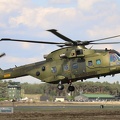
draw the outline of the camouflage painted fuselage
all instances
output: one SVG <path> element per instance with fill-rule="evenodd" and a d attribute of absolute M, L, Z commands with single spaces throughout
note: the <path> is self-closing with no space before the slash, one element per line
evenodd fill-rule
<path fill-rule="evenodd" d="M 69 83 L 70 79 L 73 83 L 73 81 L 81 80 L 85 80 L 89 78 L 97 77 L 116 74 L 120 72 L 120 61 L 119 57 L 120 57 L 119 53 L 114 50 L 98 50 L 86 49 L 85 47 L 81 46 L 75 46 L 73 47 L 68 47 L 64 48 L 54 51 L 45 57 L 46 60 L 44 61 L 39 62 L 31 64 L 13 68 L 6 70 L 0 70 L 0 79 L 7 79 L 14 78 L 18 77 L 25 76 L 29 75 L 41 80 L 41 81 L 49 83 L 54 83 L 58 84 L 60 80 L 63 83 Z"/>

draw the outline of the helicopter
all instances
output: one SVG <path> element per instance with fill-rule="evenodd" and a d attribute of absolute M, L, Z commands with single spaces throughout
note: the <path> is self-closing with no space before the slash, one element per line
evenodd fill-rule
<path fill-rule="evenodd" d="M 43 41 L 25 40 L 14 39 L 6 38 L 2 38 L 0 41 L 12 41 L 21 42 L 36 43 L 47 44 L 56 45 L 60 48 L 46 55 L 43 56 L 45 60 L 38 62 L 17 67 L 12 68 L 5 70 L 0 69 L 0 79 L 6 79 L 19 77 L 26 76 L 30 75 L 31 76 L 41 80 L 43 82 L 49 83 L 52 84 L 57 84 L 57 88 L 60 90 L 64 90 L 64 84 L 66 83 L 70 84 L 68 86 L 68 91 L 72 92 L 73 90 L 74 92 L 75 88 L 72 84 L 74 82 L 81 80 L 81 81 L 85 80 L 89 78 L 96 78 L 97 76 L 98 80 L 101 76 L 107 77 L 105 76 L 110 75 L 114 76 L 116 74 L 120 73 L 120 53 L 113 49 L 106 49 L 108 48 L 102 49 L 98 49 L 86 48 L 86 46 L 92 44 L 92 45 L 103 44 L 119 44 L 120 42 L 102 42 L 100 43 L 99 41 L 111 39 L 113 38 L 120 37 L 120 35 L 113 36 L 95 40 L 84 41 L 78 40 L 73 40 L 65 36 L 60 33 L 55 29 L 49 29 L 51 30 L 47 30 L 55 35 L 65 41 L 66 42 L 47 42 Z"/>

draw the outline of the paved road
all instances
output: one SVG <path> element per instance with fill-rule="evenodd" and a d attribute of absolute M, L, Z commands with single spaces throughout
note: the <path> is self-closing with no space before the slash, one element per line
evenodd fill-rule
<path fill-rule="evenodd" d="M 107 105 L 97 105 L 89 106 L 85 105 L 87 106 L 14 106 L 14 111 L 24 111 L 22 110 L 27 111 L 38 111 L 45 110 L 49 111 L 54 110 L 52 111 L 59 110 L 79 110 L 84 109 L 82 110 L 87 109 L 120 109 L 120 106 L 115 105 L 117 106 Z"/>

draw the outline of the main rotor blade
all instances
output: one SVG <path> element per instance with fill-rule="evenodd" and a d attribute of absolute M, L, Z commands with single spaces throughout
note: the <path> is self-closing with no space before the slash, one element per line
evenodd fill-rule
<path fill-rule="evenodd" d="M 99 44 L 97 45 L 102 44 L 120 44 L 120 42 L 107 42 L 103 43 L 88 43 L 91 44 L 97 44 L 95 45 Z"/>
<path fill-rule="evenodd" d="M 0 57 L 2 57 L 6 55 L 7 54 L 4 53 L 0 54 Z"/>
<path fill-rule="evenodd" d="M 115 35 L 117 36 L 113 36 L 100 39 L 94 40 L 90 40 L 89 42 L 102 41 L 102 40 L 111 39 L 118 37 L 120 37 L 120 35 Z"/>
<path fill-rule="evenodd" d="M 33 43 L 37 43 L 50 44 L 66 44 L 64 43 L 51 42 L 39 41 L 27 40 L 22 40 L 14 39 L 6 38 L 2 38 L 0 41 L 11 41 L 24 42 Z"/>
<path fill-rule="evenodd" d="M 58 37 L 68 42 L 71 42 L 75 45 L 77 45 L 77 42 L 72 40 L 69 38 L 63 35 L 56 31 L 58 30 L 55 29 L 49 29 L 51 30 L 46 30 L 52 33 Z"/>

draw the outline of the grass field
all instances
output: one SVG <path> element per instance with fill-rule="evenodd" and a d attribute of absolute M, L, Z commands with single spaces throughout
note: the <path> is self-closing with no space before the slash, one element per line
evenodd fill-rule
<path fill-rule="evenodd" d="M 7 113 L 0 114 L 0 120 L 111 120 L 119 120 L 120 118 L 120 102 L 109 102 L 105 103 L 101 102 L 93 103 L 73 103 L 54 103 L 50 102 L 28 103 L 16 103 L 18 102 L 14 103 L 14 108 L 14 113 L 5 114 Z M 6 105 L 7 106 L 12 106 L 13 104 L 13 103 L 0 103 L 0 105 L 2 104 L 2 106 Z M 100 108 L 100 105 L 104 105 L 105 106 L 104 108 Z"/>
<path fill-rule="evenodd" d="M 84 110 L 86 109 L 82 110 L 66 110 L 58 111 L 60 110 L 52 111 L 41 111 L 37 112 L 39 111 L 25 112 L 23 111 L 19 112 L 15 112 L 11 114 L 0 114 L 0 120 L 119 120 L 120 118 L 120 110 L 114 110 L 116 109 L 112 110 L 108 109 L 110 110 L 104 109 L 105 110 L 101 109 L 95 109 L 89 110 L 91 109 L 87 110 L 88 109 Z"/>

